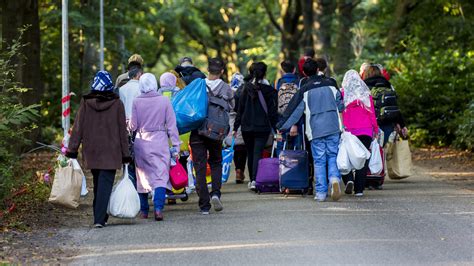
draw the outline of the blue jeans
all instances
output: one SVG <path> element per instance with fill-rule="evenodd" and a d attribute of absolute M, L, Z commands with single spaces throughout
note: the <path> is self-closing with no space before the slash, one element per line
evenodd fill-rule
<path fill-rule="evenodd" d="M 164 207 L 166 196 L 166 188 L 161 187 L 157 187 L 154 192 L 153 203 L 154 203 L 155 211 L 161 211 L 165 208 Z M 148 193 L 139 193 L 140 198 L 141 212 L 147 214 L 148 214 L 149 210 L 148 195 Z"/>
<path fill-rule="evenodd" d="M 338 182 L 341 178 L 341 176 L 337 166 L 336 158 L 337 156 L 338 148 L 340 137 L 340 133 L 336 133 L 331 135 L 319 138 L 316 138 L 311 141 L 311 148 L 314 161 L 315 175 L 316 184 L 315 185 L 316 196 L 325 198 L 327 196 L 328 188 L 328 175 L 330 180 L 336 179 Z"/>

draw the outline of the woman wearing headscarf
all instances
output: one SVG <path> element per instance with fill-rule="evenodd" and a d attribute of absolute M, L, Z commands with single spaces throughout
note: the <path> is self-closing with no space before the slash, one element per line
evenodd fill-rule
<path fill-rule="evenodd" d="M 101 229 L 106 223 L 108 219 L 107 210 L 116 172 L 123 164 L 131 161 L 128 148 L 128 134 L 125 119 L 125 111 L 124 106 L 118 95 L 113 92 L 114 87 L 109 73 L 105 71 L 98 71 L 91 87 L 91 92 L 82 98 L 74 123 L 67 151 L 66 156 L 70 158 L 77 158 L 79 146 L 82 144 L 82 151 L 85 164 L 85 168 L 90 169 L 93 175 L 94 195 L 93 205 L 94 219 L 94 226 Z"/>
<path fill-rule="evenodd" d="M 137 132 L 134 145 L 135 158 L 137 177 L 137 191 L 139 192 L 141 205 L 141 218 L 147 219 L 149 210 L 148 197 L 148 193 L 154 192 L 153 200 L 155 209 L 155 220 L 159 221 L 163 220 L 163 211 L 166 195 L 166 189 L 171 190 L 171 185 L 169 181 L 169 173 L 171 156 L 178 157 L 180 141 L 176 124 L 176 117 L 171 105 L 170 101 L 166 96 L 161 96 L 158 92 L 157 80 L 153 74 L 147 73 L 141 76 L 139 82 L 140 90 L 142 94 L 135 99 L 132 108 L 132 117 L 130 121 L 130 129 Z M 168 144 L 170 139 L 173 146 L 171 153 Z"/>
<path fill-rule="evenodd" d="M 236 174 L 236 184 L 243 184 L 245 179 L 245 166 L 247 158 L 247 152 L 245 144 L 243 139 L 241 130 L 237 130 L 235 137 L 234 156 L 234 162 Z M 230 86 L 234 93 L 235 107 L 231 110 L 229 118 L 230 128 L 229 136 L 225 139 L 225 143 L 227 146 L 231 146 L 233 137 L 232 133 L 235 120 L 237 113 L 237 109 L 239 97 L 242 92 L 244 81 L 244 76 L 240 73 L 237 72 L 232 75 Z"/>
<path fill-rule="evenodd" d="M 157 92 L 161 95 L 166 96 L 171 99 L 171 98 L 175 96 L 176 93 L 180 91 L 180 88 L 177 87 L 177 80 L 176 76 L 169 72 L 164 72 L 160 77 L 160 88 Z"/>
<path fill-rule="evenodd" d="M 377 136 L 378 132 L 378 127 L 375 113 L 373 100 L 368 87 L 355 70 L 349 70 L 345 75 L 342 84 L 342 91 L 345 109 L 342 114 L 345 130 L 358 137 L 367 149 L 369 149 L 373 138 Z M 345 194 L 352 194 L 352 190 L 354 189 L 356 197 L 362 197 L 365 186 L 365 181 L 368 170 L 368 159 L 363 168 L 355 171 L 355 181 L 352 172 L 343 176 L 343 179 L 346 184 Z"/>

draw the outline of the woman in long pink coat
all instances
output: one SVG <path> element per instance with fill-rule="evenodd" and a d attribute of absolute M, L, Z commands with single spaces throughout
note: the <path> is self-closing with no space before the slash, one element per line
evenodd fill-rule
<path fill-rule="evenodd" d="M 176 124 L 176 117 L 171 105 L 170 101 L 167 97 L 159 95 L 157 91 L 157 82 L 154 74 L 146 73 L 141 76 L 139 80 L 139 86 L 142 93 L 133 101 L 132 114 L 130 124 L 131 130 L 137 132 L 134 145 L 135 158 L 137 177 L 137 189 L 140 195 L 141 207 L 141 217 L 147 220 L 149 210 L 148 197 L 148 193 L 154 191 L 155 220 L 159 221 L 163 220 L 163 212 L 166 194 L 166 189 L 171 189 L 171 185 L 169 181 L 169 173 L 171 156 L 176 157 L 178 156 L 180 144 L 179 136 Z M 169 143 L 170 139 L 173 147 L 170 153 Z"/>

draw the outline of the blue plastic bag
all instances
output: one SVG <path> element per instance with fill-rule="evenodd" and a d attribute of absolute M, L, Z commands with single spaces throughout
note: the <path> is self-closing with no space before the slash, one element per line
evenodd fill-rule
<path fill-rule="evenodd" d="M 230 147 L 226 149 L 222 150 L 222 183 L 226 183 L 230 175 L 230 172 L 233 159 L 234 155 L 234 149 L 235 139 L 233 136 L 232 141 L 232 143 Z"/>
<path fill-rule="evenodd" d="M 199 128 L 207 116 L 208 102 L 207 96 L 206 83 L 204 79 L 196 79 L 175 95 L 172 100 L 172 105 L 175 112 L 178 130 L 180 135 Z"/>

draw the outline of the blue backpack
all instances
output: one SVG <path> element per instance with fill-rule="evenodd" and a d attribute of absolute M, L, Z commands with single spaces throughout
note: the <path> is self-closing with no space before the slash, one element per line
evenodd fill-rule
<path fill-rule="evenodd" d="M 172 105 L 175 112 L 178 130 L 180 135 L 199 128 L 203 123 L 207 116 L 208 106 L 208 99 L 205 80 L 200 78 L 193 81 L 173 97 L 172 101 Z"/>

